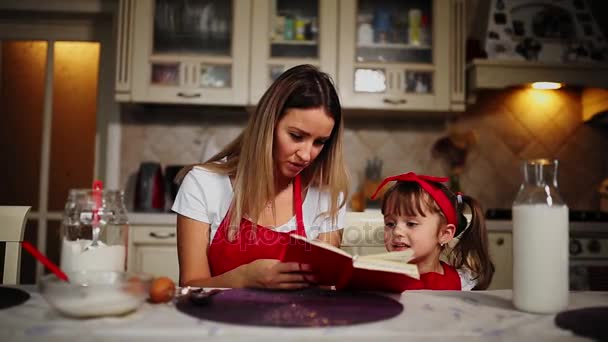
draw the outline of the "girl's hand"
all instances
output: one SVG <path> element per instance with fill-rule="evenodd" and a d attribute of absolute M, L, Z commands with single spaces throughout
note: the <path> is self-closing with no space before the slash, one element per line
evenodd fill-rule
<path fill-rule="evenodd" d="M 293 262 L 283 262 L 273 259 L 258 259 L 244 266 L 244 278 L 245 287 L 257 287 L 279 289 L 299 289 L 309 287 L 315 284 L 316 278 L 312 271 L 310 265 Z"/>

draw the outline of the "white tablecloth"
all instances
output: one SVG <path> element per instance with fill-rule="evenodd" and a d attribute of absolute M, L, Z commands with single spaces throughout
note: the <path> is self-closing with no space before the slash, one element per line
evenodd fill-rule
<path fill-rule="evenodd" d="M 397 297 L 404 306 L 404 311 L 397 317 L 380 322 L 343 327 L 319 328 L 263 328 L 232 325 L 199 320 L 181 313 L 171 304 L 156 305 L 145 303 L 138 311 L 126 316 L 83 320 L 65 318 L 50 309 L 45 300 L 36 291 L 30 291 L 32 298 L 22 305 L 0 311 L 0 341 L 101 341 L 130 340 L 145 341 L 158 340 L 175 342 L 184 340 L 257 340 L 261 341 L 278 340 L 284 341 L 301 340 L 330 340 L 343 341 L 360 340 L 368 341 L 374 339 L 406 341 L 485 341 L 489 340 L 510 341 L 588 341 L 554 325 L 554 315 L 537 315 L 516 311 L 511 304 L 511 291 L 507 290 L 474 292 L 409 291 Z M 608 292 L 572 292 L 569 309 L 608 305 Z"/>

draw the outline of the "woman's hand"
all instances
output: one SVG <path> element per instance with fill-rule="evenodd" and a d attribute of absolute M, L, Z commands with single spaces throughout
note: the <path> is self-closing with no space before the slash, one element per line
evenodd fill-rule
<path fill-rule="evenodd" d="M 245 287 L 257 287 L 279 289 L 299 289 L 309 287 L 316 284 L 316 278 L 309 265 L 295 262 L 283 262 L 273 259 L 259 259 L 243 266 L 244 281 Z"/>

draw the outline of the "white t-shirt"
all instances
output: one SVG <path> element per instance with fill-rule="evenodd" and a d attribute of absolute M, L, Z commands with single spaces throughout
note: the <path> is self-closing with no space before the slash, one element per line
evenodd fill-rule
<path fill-rule="evenodd" d="M 228 176 L 215 173 L 201 167 L 195 167 L 184 177 L 172 208 L 174 212 L 201 222 L 210 224 L 210 241 L 212 241 L 218 227 L 228 211 L 233 195 L 233 190 Z M 302 204 L 303 219 L 307 238 L 314 239 L 318 234 L 343 229 L 346 210 L 343 206 L 339 211 L 336 224 L 332 225 L 332 219 L 326 215 L 318 215 L 329 210 L 330 202 L 330 195 L 326 192 L 322 192 L 314 187 L 310 187 Z M 297 229 L 295 216 L 281 226 L 274 228 L 275 231 L 288 232 Z"/>

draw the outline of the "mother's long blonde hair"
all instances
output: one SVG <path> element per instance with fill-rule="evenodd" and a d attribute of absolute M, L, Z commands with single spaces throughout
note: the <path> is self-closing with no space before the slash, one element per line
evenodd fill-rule
<path fill-rule="evenodd" d="M 250 117 L 244 131 L 221 151 L 200 166 L 217 173 L 234 177 L 234 196 L 231 204 L 229 238 L 234 239 L 241 219 L 246 213 L 255 223 L 267 203 L 274 199 L 276 170 L 273 154 L 274 131 L 278 122 L 290 108 L 306 109 L 322 107 L 334 120 L 334 127 L 322 150 L 312 164 L 302 171 L 302 186 L 314 186 L 330 194 L 330 207 L 328 212 L 322 214 L 329 216 L 334 225 L 337 221 L 338 211 L 345 203 L 348 193 L 348 177 L 343 159 L 342 139 L 344 130 L 340 102 L 335 88 L 329 76 L 310 65 L 299 65 L 284 72 L 269 88 L 261 98 L 254 113 Z M 176 178 L 181 180 L 193 166 L 182 169 Z"/>

